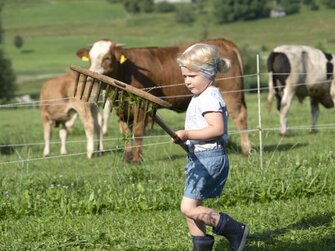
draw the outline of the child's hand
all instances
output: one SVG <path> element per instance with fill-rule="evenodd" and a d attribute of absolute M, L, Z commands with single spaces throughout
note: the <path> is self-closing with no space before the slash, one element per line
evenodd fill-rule
<path fill-rule="evenodd" d="M 173 139 L 173 142 L 178 144 L 179 142 L 180 144 L 179 140 L 182 140 L 180 141 L 185 142 L 188 138 L 188 131 L 186 130 L 179 130 L 175 132 L 178 137 Z"/>

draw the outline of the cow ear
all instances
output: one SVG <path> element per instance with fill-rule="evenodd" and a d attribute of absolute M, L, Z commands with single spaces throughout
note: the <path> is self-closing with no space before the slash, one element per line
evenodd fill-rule
<path fill-rule="evenodd" d="M 120 44 L 115 44 L 114 47 L 114 53 L 115 57 L 118 61 L 121 65 L 122 64 L 127 61 L 127 57 L 125 53 L 124 52 L 124 51 L 121 46 L 118 45 Z"/>
<path fill-rule="evenodd" d="M 126 45 L 123 43 L 116 43 L 116 47 L 124 47 Z"/>
<path fill-rule="evenodd" d="M 119 63 L 122 64 L 127 60 L 126 56 L 123 54 L 121 54 L 119 59 Z"/>
<path fill-rule="evenodd" d="M 83 61 L 89 61 L 89 50 L 86 48 L 83 48 L 79 49 L 76 53 L 77 56 Z"/>

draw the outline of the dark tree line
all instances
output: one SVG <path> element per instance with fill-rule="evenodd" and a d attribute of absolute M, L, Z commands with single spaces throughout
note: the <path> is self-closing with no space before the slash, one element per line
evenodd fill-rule
<path fill-rule="evenodd" d="M 0 102 L 8 101 L 9 100 L 13 97 L 15 89 L 15 80 L 16 78 L 14 73 L 12 69 L 11 61 L 5 57 L 4 53 L 1 47 L 0 48 Z M 0 0 L 0 45 L 2 45 L 3 38 L 2 19 L 2 11 L 4 3 L 4 1 Z"/>
<path fill-rule="evenodd" d="M 335 0 L 323 0 L 319 1 L 313 0 L 210 0 L 192 0 L 190 4 L 196 5 L 209 6 L 211 7 L 211 12 L 207 13 L 213 17 L 213 21 L 220 24 L 230 22 L 251 20 L 269 17 L 270 9 L 275 8 L 280 8 L 284 9 L 287 15 L 298 13 L 302 5 L 306 6 L 311 10 L 319 10 L 318 2 L 328 8 L 335 8 Z M 162 12 L 176 12 L 176 18 L 177 22 L 189 24 L 196 20 L 196 8 L 192 7 L 185 8 L 185 4 L 173 4 L 166 1 L 155 3 L 154 0 L 106 0 L 112 3 L 122 3 L 127 12 L 136 14 L 137 13 Z"/>
<path fill-rule="evenodd" d="M 267 17 L 269 16 L 269 8 L 267 5 L 268 0 L 213 0 L 214 12 L 214 18 L 217 23 L 222 23 L 238 21 L 249 20 Z"/>

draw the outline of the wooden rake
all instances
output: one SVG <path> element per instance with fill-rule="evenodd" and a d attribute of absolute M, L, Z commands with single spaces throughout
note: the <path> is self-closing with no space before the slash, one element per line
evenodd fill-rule
<path fill-rule="evenodd" d="M 85 98 L 87 102 L 92 94 L 93 86 L 98 85 L 97 93 L 95 97 L 95 103 L 98 103 L 99 97 L 102 90 L 105 90 L 105 93 L 103 103 L 103 107 L 104 107 L 109 96 L 113 105 L 118 97 L 119 103 L 128 102 L 133 102 L 135 99 L 139 109 L 143 109 L 163 130 L 173 138 L 175 142 L 181 146 L 188 153 L 188 147 L 162 119 L 156 114 L 157 108 L 161 107 L 166 108 L 171 108 L 171 104 L 151 94 L 115 79 L 109 77 L 86 69 L 78 66 L 73 65 L 69 67 L 77 73 L 76 82 L 74 92 L 74 96 L 78 95 L 81 100 Z M 79 94 L 77 93 L 80 80 L 82 81 L 82 86 Z"/>

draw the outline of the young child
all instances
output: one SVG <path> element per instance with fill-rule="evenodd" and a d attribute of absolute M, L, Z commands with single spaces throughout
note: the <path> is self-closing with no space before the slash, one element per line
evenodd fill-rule
<path fill-rule="evenodd" d="M 177 58 L 177 62 L 181 68 L 182 74 L 184 77 L 186 85 L 193 95 L 186 113 L 185 126 L 185 130 L 176 131 L 177 136 L 183 141 L 185 141 L 189 149 L 188 158 L 188 162 L 186 168 L 186 180 L 184 190 L 184 194 L 181 203 L 181 211 L 186 217 L 188 227 L 191 235 L 192 235 L 193 251 L 211 251 L 214 244 L 214 237 L 206 233 L 206 225 L 211 226 L 214 233 L 226 237 L 230 244 L 231 249 L 241 251 L 244 247 L 249 230 L 247 225 L 236 221 L 225 213 L 219 213 L 212 209 L 202 205 L 204 199 L 211 198 L 216 198 L 220 196 L 228 175 L 229 165 L 228 157 L 224 148 L 228 138 L 227 130 L 228 116 L 225 103 L 219 89 L 214 84 L 216 73 L 227 71 L 230 66 L 230 61 L 225 58 L 221 58 L 217 47 L 209 44 L 198 43 L 193 45 L 187 49 Z"/>

